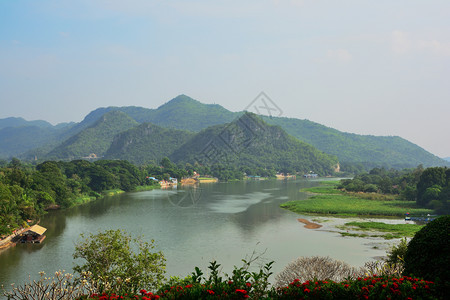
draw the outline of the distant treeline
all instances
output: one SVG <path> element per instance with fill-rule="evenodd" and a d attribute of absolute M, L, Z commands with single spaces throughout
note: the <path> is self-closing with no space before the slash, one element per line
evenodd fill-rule
<path fill-rule="evenodd" d="M 90 199 L 100 197 L 102 192 L 118 189 L 125 191 L 134 191 L 136 187 L 155 184 L 153 180 L 148 180 L 147 176 L 153 176 L 159 179 L 167 179 L 171 177 L 184 177 L 189 174 L 186 170 L 178 168 L 167 159 L 163 159 L 161 166 L 151 165 L 137 167 L 127 161 L 119 160 L 101 160 L 94 162 L 83 160 L 77 160 L 69 162 L 55 161 L 47 161 L 37 165 L 25 164 L 17 159 L 13 159 L 9 163 L 5 161 L 0 162 L 0 235 L 4 235 L 21 226 L 27 220 L 38 220 L 46 210 L 53 208 L 67 208 Z"/>
<path fill-rule="evenodd" d="M 432 167 L 424 169 L 421 165 L 416 168 L 412 169 L 397 170 L 393 169 L 375 168 L 369 172 L 360 174 L 351 179 L 342 180 L 338 188 L 351 192 L 361 192 L 389 194 L 395 194 L 399 195 L 400 199 L 416 201 L 419 206 L 433 209 L 438 213 L 447 215 L 450 211 L 450 168 L 442 167 Z"/>
<path fill-rule="evenodd" d="M 252 168 L 244 166 L 240 167 L 218 164 L 207 166 L 202 166 L 197 163 L 193 165 L 187 163 L 183 165 L 176 165 L 167 158 L 163 158 L 158 164 L 151 164 L 136 166 L 125 160 L 100 160 L 93 162 L 85 160 L 76 160 L 68 162 L 62 161 L 47 161 L 34 166 L 14 158 L 10 161 L 0 161 L 0 235 L 8 234 L 23 225 L 25 221 L 30 220 L 37 221 L 48 209 L 57 208 L 67 208 L 88 201 L 93 198 L 101 197 L 103 192 L 111 190 L 133 191 L 139 186 L 149 186 L 157 184 L 147 177 L 154 177 L 160 180 L 167 180 L 171 177 L 180 179 L 191 176 L 195 173 L 210 175 L 224 181 L 244 178 L 244 173 L 268 177 L 275 177 L 276 169 Z"/>

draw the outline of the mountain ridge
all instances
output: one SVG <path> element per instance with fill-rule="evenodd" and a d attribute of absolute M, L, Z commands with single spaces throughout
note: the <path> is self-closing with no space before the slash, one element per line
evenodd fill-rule
<path fill-rule="evenodd" d="M 278 126 L 269 124 L 256 115 L 248 112 L 229 123 L 209 127 L 196 134 L 184 145 L 169 156 L 172 161 L 179 163 L 185 163 L 209 165 L 219 164 L 230 166 L 268 169 L 272 169 L 286 173 L 305 172 L 312 170 L 323 175 L 331 175 L 334 171 L 338 164 L 337 158 L 322 152 L 307 143 L 298 140 L 288 134 Z"/>
<path fill-rule="evenodd" d="M 279 126 L 292 136 L 315 147 L 323 152 L 337 156 L 340 162 L 361 164 L 367 167 L 383 166 L 399 168 L 414 167 L 420 164 L 426 166 L 435 166 L 450 165 L 448 162 L 428 152 L 422 148 L 400 137 L 361 135 L 343 132 L 312 121 L 283 117 L 270 117 L 262 116 L 263 120 L 270 124 Z M 185 95 L 180 95 L 161 105 L 156 109 L 152 109 L 134 106 L 114 107 L 115 106 L 97 108 L 89 113 L 81 122 L 67 126 L 57 133 L 53 140 L 58 140 L 62 143 L 91 126 L 106 113 L 113 111 L 120 111 L 138 123 L 151 123 L 161 127 L 186 130 L 194 132 L 199 132 L 211 126 L 230 123 L 245 112 L 232 112 L 217 104 L 204 104 Z M 7 154 L 16 155 L 31 150 L 23 145 L 23 150 L 18 146 L 13 149 L 17 152 L 13 154 L 11 148 Z M 34 157 L 36 153 L 44 154 L 50 150 L 35 149 L 35 151 L 30 151 L 28 157 Z M 6 152 L 1 148 L 6 146 L 0 144 L 0 155 Z M 49 146 L 42 142 L 32 144 L 39 146 L 43 144 Z"/>

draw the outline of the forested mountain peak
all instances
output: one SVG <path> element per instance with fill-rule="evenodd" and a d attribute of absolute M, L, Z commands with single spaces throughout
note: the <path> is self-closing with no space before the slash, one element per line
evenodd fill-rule
<path fill-rule="evenodd" d="M 270 125 L 253 113 L 245 113 L 231 123 L 209 127 L 196 135 L 169 157 L 176 162 L 185 162 L 193 164 L 198 163 L 202 165 L 219 165 L 239 167 L 245 166 L 252 170 L 259 169 L 268 169 L 285 172 L 306 172 L 312 170 L 323 175 L 332 174 L 338 162 L 337 158 L 321 152 L 310 145 L 300 141 L 289 135 L 279 126 Z"/>
<path fill-rule="evenodd" d="M 49 153 L 47 158 L 66 159 L 78 159 L 93 154 L 97 157 L 101 157 L 109 147 L 115 135 L 128 129 L 138 125 L 138 123 L 124 112 L 111 110 L 107 112 L 103 115 L 91 126 L 81 131 L 68 139 Z"/>
<path fill-rule="evenodd" d="M 176 149 L 185 143 L 194 134 L 185 130 L 181 130 L 165 128 L 149 123 L 143 123 L 138 126 L 122 132 L 115 136 L 108 150 L 105 154 L 105 158 L 118 159 L 124 159 L 136 164 L 158 163 L 163 157 L 168 156 Z"/>

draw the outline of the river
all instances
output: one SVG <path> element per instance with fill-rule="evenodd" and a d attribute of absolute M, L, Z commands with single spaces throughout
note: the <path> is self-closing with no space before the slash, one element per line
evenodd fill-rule
<path fill-rule="evenodd" d="M 318 185 L 317 181 L 301 180 L 290 180 L 242 181 L 238 182 L 201 184 L 197 187 L 186 187 L 170 190 L 156 190 L 122 194 L 105 198 L 80 206 L 65 210 L 49 212 L 41 221 L 41 225 L 47 228 L 47 237 L 42 244 L 19 244 L 0 253 L 0 283 L 6 287 L 13 283 L 19 284 L 27 281 L 30 275 L 32 279 L 39 277 L 38 272 L 43 271 L 50 274 L 57 270 L 71 271 L 74 263 L 72 256 L 79 234 L 109 229 L 123 229 L 135 236 L 141 235 L 147 241 L 154 239 L 158 249 L 163 252 L 167 260 L 167 276 L 174 275 L 184 276 L 190 274 L 196 265 L 205 270 L 210 261 L 216 260 L 223 266 L 225 271 L 230 272 L 234 265 L 241 265 L 241 259 L 249 256 L 254 252 L 263 253 L 262 257 L 266 262 L 274 260 L 273 272 L 278 273 L 287 264 L 299 256 L 322 255 L 345 261 L 354 266 L 361 266 L 367 261 L 385 254 L 386 243 L 381 240 L 351 237 L 343 237 L 334 230 L 334 222 L 324 222 L 322 228 L 313 230 L 304 228 L 304 224 L 298 222 L 296 218 L 305 218 L 311 220 L 312 216 L 302 216 L 279 208 L 280 204 L 289 200 L 301 200 L 307 197 L 305 193 L 299 192 L 300 188 Z"/>

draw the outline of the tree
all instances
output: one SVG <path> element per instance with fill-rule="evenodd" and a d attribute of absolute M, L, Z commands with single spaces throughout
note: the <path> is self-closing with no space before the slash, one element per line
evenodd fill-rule
<path fill-rule="evenodd" d="M 427 189 L 436 185 L 442 188 L 446 186 L 446 169 L 441 167 L 431 167 L 433 168 L 428 168 L 424 170 L 420 177 L 420 179 L 417 185 L 417 203 L 421 206 L 427 205 L 430 200 L 435 200 L 430 198 L 430 192 L 432 195 L 434 191 L 430 191 L 427 195 Z"/>
<path fill-rule="evenodd" d="M 417 276 L 430 280 L 438 278 L 444 282 L 450 282 L 450 272 L 448 267 L 450 264 L 450 242 L 449 238 L 450 226 L 450 216 L 446 215 L 438 218 L 428 224 L 415 234 L 414 238 L 409 242 L 404 259 L 405 263 L 405 274 Z"/>
<path fill-rule="evenodd" d="M 77 243 L 75 249 L 73 256 L 76 259 L 84 259 L 86 263 L 73 267 L 74 271 L 80 274 L 80 278 L 86 275 L 87 271 L 91 273 L 89 278 L 93 283 L 97 284 L 100 292 L 107 290 L 124 291 L 131 293 L 135 293 L 142 288 L 156 288 L 160 286 L 164 280 L 165 266 L 165 258 L 161 252 L 152 252 L 154 240 L 149 243 L 136 238 L 132 239 L 130 235 L 120 230 L 107 230 L 98 234 L 80 235 L 82 240 Z M 131 249 L 138 249 L 137 253 Z"/>
<path fill-rule="evenodd" d="M 160 165 L 166 169 L 171 169 L 175 168 L 175 165 L 171 162 L 169 158 L 165 157 L 161 160 Z"/>

